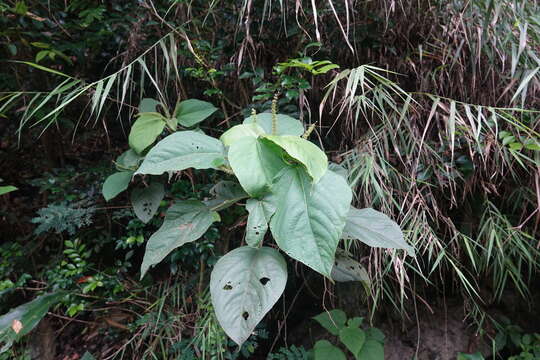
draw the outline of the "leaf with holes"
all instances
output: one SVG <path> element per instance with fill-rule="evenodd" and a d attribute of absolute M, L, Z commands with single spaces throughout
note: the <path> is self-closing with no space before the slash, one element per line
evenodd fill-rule
<path fill-rule="evenodd" d="M 210 189 L 210 194 L 214 196 L 214 199 L 204 201 L 205 204 L 213 210 L 220 211 L 229 207 L 233 205 L 237 202 L 249 196 L 242 188 L 238 183 L 231 181 L 221 181 L 216 184 Z"/>
<path fill-rule="evenodd" d="M 277 146 L 262 142 L 261 139 L 253 137 L 244 137 L 231 144 L 228 154 L 228 158 L 231 166 L 235 174 L 245 191 L 253 197 L 256 197 L 269 191 L 269 189 L 275 177 L 286 165 L 282 158 L 281 151 Z"/>
<path fill-rule="evenodd" d="M 320 340 L 315 343 L 313 351 L 314 351 L 314 360 L 346 360 L 346 357 L 342 350 L 332 344 L 326 340 Z"/>
<path fill-rule="evenodd" d="M 141 279 L 145 274 L 149 267 L 161 262 L 170 252 L 186 243 L 194 241 L 203 236 L 213 222 L 219 221 L 219 216 L 217 212 L 210 210 L 203 202 L 192 200 L 177 202 L 170 207 L 167 212 L 163 223 L 159 230 L 152 235 L 146 244 L 146 248 L 141 268 Z"/>
<path fill-rule="evenodd" d="M 250 124 L 243 124 L 237 125 L 231 128 L 221 135 L 220 139 L 225 146 L 229 146 L 238 140 L 245 137 L 252 137 L 256 138 L 263 134 L 264 134 L 264 130 L 258 125 L 254 123 Z"/>
<path fill-rule="evenodd" d="M 133 171 L 121 171 L 123 172 L 118 172 L 111 175 L 106 179 L 103 185 L 102 190 L 103 195 L 106 201 L 108 201 L 115 197 L 122 192 L 127 189 L 131 180 L 133 175 Z"/>
<path fill-rule="evenodd" d="M 246 208 L 249 214 L 246 229 L 246 243 L 250 246 L 257 247 L 261 244 L 268 229 L 268 222 L 273 213 L 266 205 L 264 201 L 256 199 L 249 199 L 246 204 Z"/>
<path fill-rule="evenodd" d="M 366 340 L 366 335 L 364 331 L 360 328 L 351 326 L 348 326 L 341 329 L 339 333 L 339 338 L 340 340 L 352 354 L 354 354 L 356 359 L 363 359 L 358 356 Z"/>
<path fill-rule="evenodd" d="M 351 189 L 342 177 L 330 171 L 325 174 L 317 184 L 312 184 L 311 179 L 301 166 L 289 167 L 282 172 L 273 188 L 272 202 L 277 208 L 270 222 L 270 227 L 272 234 L 280 248 L 290 256 L 326 276 L 330 277 L 337 245 L 346 220 L 352 198 Z"/>
<path fill-rule="evenodd" d="M 263 138 L 265 141 L 269 141 L 283 149 L 290 157 L 304 165 L 308 173 L 316 184 L 326 172 L 328 168 L 328 160 L 326 154 L 321 149 L 311 142 L 298 136 L 278 136 L 268 135 Z"/>
<path fill-rule="evenodd" d="M 216 264 L 211 274 L 210 289 L 212 300 L 217 319 L 229 337 L 240 346 L 247 340 L 257 325 L 278 300 L 284 290 L 287 279 L 287 271 L 285 259 L 277 251 L 268 247 L 257 248 L 247 247 L 240 247 L 224 255 Z"/>
<path fill-rule="evenodd" d="M 414 249 L 405 242 L 402 231 L 397 224 L 386 215 L 370 208 L 358 209 L 351 207 L 343 233 L 342 237 L 346 239 L 356 239 L 372 247 L 390 248 L 397 249 L 405 249 L 411 256 L 414 255 Z"/>
<path fill-rule="evenodd" d="M 156 144 L 148 153 L 136 174 L 146 174 L 159 175 L 168 171 L 180 171 L 189 168 L 202 169 L 217 168 L 225 163 L 223 144 L 218 140 L 195 131 L 180 131 L 168 136 Z"/>
<path fill-rule="evenodd" d="M 160 203 L 164 196 L 164 186 L 160 183 L 152 183 L 147 187 L 134 189 L 131 195 L 131 201 L 135 214 L 142 222 L 146 223 L 152 219 L 159 207 Z"/>
<path fill-rule="evenodd" d="M 15 308 L 0 317 L 0 354 L 8 350 L 14 342 L 18 340 L 31 331 L 47 313 L 50 307 L 60 301 L 65 294 L 64 292 L 58 292 L 49 294 L 42 295 L 31 301 Z"/>
<path fill-rule="evenodd" d="M 276 118 L 277 120 L 277 131 L 275 135 L 290 135 L 301 136 L 304 132 L 304 128 L 302 124 L 299 120 L 293 118 L 287 115 L 281 114 L 277 114 Z M 261 127 L 266 134 L 272 134 L 272 113 L 261 113 L 254 116 L 252 115 L 243 121 L 244 124 L 251 124 L 255 123 Z"/>
<path fill-rule="evenodd" d="M 201 122 L 217 111 L 217 108 L 213 105 L 211 103 L 195 99 L 190 99 L 179 102 L 175 110 L 175 116 L 178 120 L 179 124 L 185 127 L 191 127 Z"/>
<path fill-rule="evenodd" d="M 330 311 L 324 312 L 312 318 L 315 320 L 323 327 L 329 332 L 333 335 L 338 336 L 341 329 L 344 328 L 347 318 L 346 314 L 342 310 L 338 309 L 335 309 Z"/>
<path fill-rule="evenodd" d="M 369 277 L 366 270 L 361 264 L 347 256 L 344 252 L 337 250 L 335 259 L 331 274 L 331 278 L 337 282 L 341 282 L 360 281 L 369 285 L 370 281 Z"/>
<path fill-rule="evenodd" d="M 151 112 L 149 113 L 139 113 L 137 119 L 133 124 L 128 138 L 130 147 L 140 155 L 146 148 L 152 144 L 163 131 L 166 124 L 165 118 L 160 114 L 156 112 Z"/>

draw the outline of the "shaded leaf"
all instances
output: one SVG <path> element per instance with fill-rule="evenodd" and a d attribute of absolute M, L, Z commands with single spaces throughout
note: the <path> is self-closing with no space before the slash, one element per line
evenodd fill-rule
<path fill-rule="evenodd" d="M 314 360 L 346 360 L 345 354 L 337 347 L 333 345 L 327 340 L 320 340 L 315 343 L 314 350 Z"/>
<path fill-rule="evenodd" d="M 267 214 L 265 210 L 265 206 L 263 201 L 256 199 L 249 199 L 246 204 L 246 208 L 249 213 L 248 219 L 246 227 L 246 243 L 250 246 L 257 247 L 263 240 L 266 233 L 268 229 L 268 222 L 272 214 Z"/>
<path fill-rule="evenodd" d="M 357 359 L 366 360 L 384 360 L 384 349 L 383 345 L 379 342 L 375 340 L 367 339 L 362 348 L 358 354 Z"/>
<path fill-rule="evenodd" d="M 175 116 L 178 120 L 178 123 L 185 127 L 191 127 L 199 123 L 204 120 L 217 111 L 217 108 L 213 105 L 211 103 L 195 99 L 189 99 L 180 102 L 177 106 L 175 112 Z"/>
<path fill-rule="evenodd" d="M 7 186 L 0 186 L 0 195 L 3 195 L 8 193 L 11 192 L 18 190 L 19 189 L 14 186 L 9 185 Z"/>
<path fill-rule="evenodd" d="M 363 266 L 359 263 L 346 255 L 342 252 L 338 251 L 336 254 L 333 269 L 332 267 L 331 278 L 334 280 L 339 282 L 360 281 L 369 284 L 370 280 L 367 272 Z"/>
<path fill-rule="evenodd" d="M 257 248 L 247 247 L 240 247 L 224 255 L 216 264 L 211 274 L 210 289 L 213 304 L 217 319 L 229 337 L 240 346 L 247 340 L 257 325 L 277 301 L 283 292 L 287 281 L 287 271 L 285 259 L 277 251 L 268 247 Z"/>
<path fill-rule="evenodd" d="M 239 201 L 249 196 L 242 188 L 238 183 L 231 181 L 220 181 L 210 189 L 210 193 L 216 198 L 209 200 L 205 201 L 204 203 L 213 210 L 218 211 L 225 209 Z"/>
<path fill-rule="evenodd" d="M 157 106 L 160 105 L 160 102 L 154 99 L 150 98 L 143 98 L 139 104 L 138 111 L 139 109 L 139 113 L 156 113 L 157 111 Z"/>
<path fill-rule="evenodd" d="M 157 211 L 165 193 L 163 184 L 159 183 L 152 183 L 147 187 L 134 189 L 131 195 L 131 201 L 135 214 L 142 222 L 146 223 L 151 220 Z"/>
<path fill-rule="evenodd" d="M 339 309 L 335 309 L 330 311 L 322 313 L 312 318 L 315 320 L 323 327 L 329 332 L 333 335 L 338 336 L 341 329 L 344 328 L 347 318 L 346 314 L 341 310 Z"/>
<path fill-rule="evenodd" d="M 146 174 L 159 175 L 168 171 L 178 171 L 190 168 L 200 169 L 217 168 L 225 163 L 223 143 L 218 140 L 195 131 L 180 131 L 168 136 L 156 144 L 148 153 L 136 174 Z"/>
<path fill-rule="evenodd" d="M 142 160 L 142 157 L 136 153 L 133 149 L 129 149 L 120 155 L 116 160 L 116 166 L 117 170 L 121 171 L 130 170 L 136 170 L 139 164 Z"/>
<path fill-rule="evenodd" d="M 161 262 L 170 252 L 188 242 L 194 241 L 201 237 L 208 229 L 213 222 L 220 218 L 216 211 L 211 211 L 206 205 L 199 201 L 191 200 L 177 202 L 170 207 L 167 212 L 163 223 L 159 230 L 152 235 L 147 243 L 143 261 L 141 267 L 141 279 L 145 274 L 149 267 Z"/>
<path fill-rule="evenodd" d="M 102 188 L 102 192 L 104 197 L 107 202 L 122 192 L 126 190 L 131 180 L 133 175 L 133 171 L 120 171 L 122 172 L 117 172 L 109 176 L 105 181 Z"/>
<path fill-rule="evenodd" d="M 357 327 L 352 327 L 348 326 L 341 329 L 339 333 L 339 339 L 354 356 L 358 359 L 363 359 L 358 356 L 366 340 L 366 336 L 364 331 Z"/>

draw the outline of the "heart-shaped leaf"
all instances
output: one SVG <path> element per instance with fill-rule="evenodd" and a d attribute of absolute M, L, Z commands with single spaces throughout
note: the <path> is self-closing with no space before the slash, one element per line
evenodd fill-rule
<path fill-rule="evenodd" d="M 342 237 L 348 239 L 357 239 L 366 244 L 372 247 L 390 248 L 397 249 L 405 249 L 410 255 L 414 255 L 414 249 L 405 242 L 402 231 L 397 224 L 386 215 L 371 208 L 359 209 L 351 207 L 343 233 Z"/>
<path fill-rule="evenodd" d="M 365 332 L 361 329 L 357 327 L 350 327 L 348 326 L 341 329 L 339 333 L 339 337 L 340 341 L 344 344 L 351 353 L 354 354 L 357 359 L 362 359 L 358 357 L 358 355 L 366 340 Z"/>
<path fill-rule="evenodd" d="M 218 140 L 198 132 L 192 131 L 181 131 L 168 136 L 156 144 L 148 153 L 136 174 L 146 174 L 159 175 L 168 171 L 180 171 L 189 168 L 202 169 L 217 168 L 225 163 L 223 144 Z"/>
<path fill-rule="evenodd" d="M 225 146 L 229 146 L 238 140 L 245 137 L 252 137 L 256 138 L 263 134 L 264 134 L 264 130 L 258 125 L 254 123 L 249 124 L 243 124 L 237 125 L 231 128 L 221 135 L 220 139 Z"/>
<path fill-rule="evenodd" d="M 142 222 L 146 223 L 152 219 L 159 207 L 160 203 L 164 196 L 164 188 L 163 184 L 159 183 L 151 183 L 148 187 L 144 188 L 140 188 L 134 189 L 131 195 L 131 200 L 134 211 L 136 215 Z"/>
<path fill-rule="evenodd" d="M 240 346 L 247 340 L 257 325 L 277 301 L 283 292 L 287 281 L 287 271 L 285 259 L 277 251 L 268 247 L 257 248 L 249 247 L 240 247 L 224 255 L 216 264 L 211 274 L 210 289 L 212 300 L 217 319 L 229 337 Z"/>
<path fill-rule="evenodd" d="M 338 336 L 341 329 L 344 328 L 347 318 L 346 313 L 339 309 L 334 309 L 329 311 L 322 313 L 312 318 L 315 320 L 323 327 L 329 332 L 333 335 Z"/>
<path fill-rule="evenodd" d="M 311 179 L 301 166 L 286 168 L 280 175 L 273 189 L 272 201 L 276 210 L 270 222 L 271 231 L 279 247 L 290 256 L 326 276 L 330 277 L 337 245 L 345 223 L 352 198 L 351 189 L 342 177 L 330 171 L 325 174 L 317 184 L 312 184 Z"/>
<path fill-rule="evenodd" d="M 213 222 L 219 220 L 219 216 L 215 211 L 211 211 L 206 205 L 199 201 L 192 200 L 176 202 L 168 210 L 166 214 L 165 219 L 160 229 L 151 236 L 146 245 L 146 249 L 141 267 L 141 279 L 145 274 L 149 267 L 162 261 L 170 252 L 186 243 L 194 241 L 201 237 L 208 229 Z"/>

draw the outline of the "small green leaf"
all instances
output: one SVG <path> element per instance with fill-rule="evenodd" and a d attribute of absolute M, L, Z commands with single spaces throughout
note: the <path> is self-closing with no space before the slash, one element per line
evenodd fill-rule
<path fill-rule="evenodd" d="M 383 345 L 379 342 L 375 340 L 367 339 L 362 348 L 358 354 L 356 358 L 363 360 L 384 360 L 384 349 Z"/>
<path fill-rule="evenodd" d="M 331 274 L 332 279 L 338 282 L 360 281 L 369 285 L 370 281 L 368 274 L 364 267 L 356 261 L 350 258 L 338 249 L 335 259 Z"/>
<path fill-rule="evenodd" d="M 131 201 L 135 214 L 142 222 L 147 223 L 150 221 L 157 211 L 159 207 L 160 203 L 164 196 L 164 186 L 160 183 L 153 183 L 149 186 L 144 188 L 138 188 L 134 189 L 131 195 Z"/>
<path fill-rule="evenodd" d="M 251 123 L 253 124 L 243 124 L 237 125 L 231 128 L 221 135 L 220 139 L 225 146 L 229 146 L 233 143 L 242 138 L 247 137 L 252 137 L 256 138 L 265 133 L 264 131 L 259 125 Z"/>
<path fill-rule="evenodd" d="M 525 144 L 525 148 L 529 150 L 538 151 L 540 151 L 540 144 L 539 144 L 535 142 L 529 142 Z"/>
<path fill-rule="evenodd" d="M 325 174 L 317 184 L 312 184 L 311 179 L 301 166 L 287 168 L 282 172 L 273 188 L 273 193 L 271 200 L 276 210 L 270 222 L 271 232 L 279 247 L 290 256 L 329 278 L 334 262 L 335 251 L 346 220 L 352 198 L 352 191 L 343 178 L 330 171 Z"/>
<path fill-rule="evenodd" d="M 280 147 L 291 157 L 305 166 L 309 175 L 310 175 L 316 184 L 326 172 L 328 168 L 328 160 L 326 154 L 321 149 L 311 142 L 298 136 L 291 136 L 287 135 L 283 136 L 266 135 L 263 139 L 270 141 Z"/>
<path fill-rule="evenodd" d="M 290 135 L 301 136 L 304 132 L 304 128 L 302 124 L 299 120 L 293 118 L 287 115 L 281 114 L 277 114 L 277 133 L 274 135 Z M 242 124 L 250 124 L 256 122 L 265 132 L 267 134 L 272 135 L 272 113 L 261 113 L 254 116 L 252 115 L 244 120 Z"/>
<path fill-rule="evenodd" d="M 143 261 L 141 267 L 141 279 L 145 274 L 149 267 L 161 262 L 170 252 L 186 243 L 194 241 L 200 238 L 208 229 L 212 223 L 218 219 L 217 214 L 200 201 L 189 200 L 177 202 L 168 209 L 163 223 L 159 230 L 151 236 L 147 243 Z"/>
<path fill-rule="evenodd" d="M 129 146 L 139 154 L 141 154 L 146 148 L 152 144 L 163 131 L 166 124 L 165 118 L 161 114 L 157 113 L 140 113 L 137 119 L 132 126 L 129 136 Z"/>
<path fill-rule="evenodd" d="M 364 331 L 357 327 L 345 327 L 340 330 L 339 335 L 340 340 L 346 347 L 355 357 L 356 359 L 363 360 L 358 355 L 364 344 L 366 340 L 366 336 Z"/>
<path fill-rule="evenodd" d="M 385 339 L 385 336 L 381 330 L 377 328 L 373 327 L 368 329 L 367 328 L 366 333 L 367 339 L 370 339 L 375 340 L 381 343 L 384 343 Z"/>
<path fill-rule="evenodd" d="M 141 113 L 156 113 L 157 111 L 157 106 L 161 104 L 160 102 L 154 99 L 150 98 L 143 98 L 140 103 L 138 109 L 140 114 Z"/>
<path fill-rule="evenodd" d="M 261 195 L 268 191 L 275 177 L 286 164 L 282 159 L 281 150 L 275 145 L 265 143 L 258 138 L 252 137 L 244 137 L 231 144 L 228 154 L 228 158 L 231 166 L 235 174 L 245 191 L 253 197 Z"/>
<path fill-rule="evenodd" d="M 327 340 L 320 340 L 315 343 L 314 350 L 314 360 L 346 360 L 345 354 L 337 347 L 333 345 Z"/>
<path fill-rule="evenodd" d="M 458 353 L 457 360 L 485 360 L 484 356 L 479 352 L 475 352 L 477 353 L 471 354 Z M 533 359 L 532 357 L 531 360 Z"/>
<path fill-rule="evenodd" d="M 522 144 L 517 142 L 514 142 L 510 144 L 509 147 L 511 150 L 515 150 L 518 151 L 523 149 L 523 145 Z"/>
<path fill-rule="evenodd" d="M 15 191 L 19 189 L 14 186 L 9 185 L 7 186 L 0 186 L 0 195 L 3 195 L 13 191 Z"/>
<path fill-rule="evenodd" d="M 179 131 L 168 136 L 156 144 L 148 153 L 136 174 L 146 174 L 159 175 L 165 172 L 172 171 L 180 171 L 189 168 L 201 169 L 216 168 L 224 164 L 224 148 L 222 143 L 218 140 L 195 131 Z"/>
<path fill-rule="evenodd" d="M 397 224 L 384 214 L 370 208 L 358 209 L 351 207 L 347 218 L 347 222 L 343 231 L 342 237 L 346 239 L 356 239 L 372 247 L 390 248 L 397 249 L 405 249 L 412 257 L 414 254 L 414 249 L 405 242 L 402 231 Z"/>
<path fill-rule="evenodd" d="M 117 170 L 121 171 L 130 170 L 136 170 L 139 164 L 142 160 L 142 157 L 136 153 L 133 149 L 129 149 L 120 155 L 115 161 Z"/>
<path fill-rule="evenodd" d="M 120 171 L 122 172 L 117 172 L 109 176 L 105 181 L 102 188 L 102 192 L 104 197 L 107 202 L 112 199 L 125 190 L 126 190 L 131 180 L 133 175 L 133 171 Z"/>
<path fill-rule="evenodd" d="M 249 199 L 246 204 L 246 208 L 249 213 L 248 219 L 246 227 L 246 243 L 250 246 L 257 247 L 261 244 L 268 229 L 268 222 L 272 214 L 267 214 L 265 211 L 265 206 L 263 201 L 256 199 Z"/>
<path fill-rule="evenodd" d="M 175 116 L 178 120 L 179 124 L 185 127 L 191 127 L 199 123 L 204 120 L 217 111 L 217 108 L 213 105 L 211 103 L 195 99 L 189 99 L 184 101 L 179 102 L 175 111 Z"/>
<path fill-rule="evenodd" d="M 278 251 L 268 247 L 257 248 L 247 247 L 240 247 L 224 255 L 216 264 L 211 274 L 210 289 L 212 300 L 217 319 L 228 336 L 240 346 L 245 342 L 252 333 L 256 326 L 277 301 L 283 292 L 287 281 L 287 270 L 285 261 Z"/>
<path fill-rule="evenodd" d="M 218 211 L 225 209 L 239 201 L 249 196 L 246 193 L 238 183 L 231 181 L 221 181 L 210 189 L 210 193 L 216 198 L 204 202 L 207 206 L 213 210 Z"/>
<path fill-rule="evenodd" d="M 346 314 L 342 310 L 338 309 L 335 309 L 330 311 L 322 313 L 312 318 L 315 320 L 323 327 L 329 332 L 333 335 L 338 336 L 341 329 L 345 327 L 345 325 L 347 318 Z"/>

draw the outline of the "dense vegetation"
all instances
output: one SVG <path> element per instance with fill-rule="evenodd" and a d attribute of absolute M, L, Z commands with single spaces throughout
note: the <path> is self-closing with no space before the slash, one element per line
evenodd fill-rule
<path fill-rule="evenodd" d="M 536 0 L 410 1 L 303 0 L 293 1 L 175 0 L 91 1 L 0 0 L 0 359 L 459 359 L 540 359 L 539 227 L 540 215 L 540 5 Z"/>

